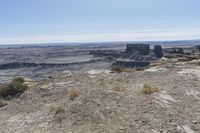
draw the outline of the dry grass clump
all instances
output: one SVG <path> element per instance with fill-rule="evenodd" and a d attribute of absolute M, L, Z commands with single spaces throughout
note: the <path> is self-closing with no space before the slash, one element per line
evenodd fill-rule
<path fill-rule="evenodd" d="M 77 97 L 79 97 L 80 93 L 79 92 L 75 90 L 71 90 L 71 92 L 70 90 L 68 94 L 71 100 L 73 100 Z"/>
<path fill-rule="evenodd" d="M 60 106 L 52 108 L 51 107 L 50 113 L 53 114 L 54 121 L 58 124 L 59 124 L 61 128 L 62 124 L 63 120 L 67 117 L 65 117 L 66 112 L 64 108 Z"/>
<path fill-rule="evenodd" d="M 25 81 L 23 77 L 18 77 L 14 79 L 13 78 L 12 82 L 24 83 Z"/>
<path fill-rule="evenodd" d="M 114 72 L 120 73 L 124 71 L 125 67 L 118 65 L 114 65 L 113 67 L 112 65 L 111 71 Z"/>
<path fill-rule="evenodd" d="M 146 94 L 150 94 L 161 91 L 159 89 L 155 87 L 151 87 L 151 86 L 145 84 L 143 87 L 142 93 L 148 95 Z"/>
<path fill-rule="evenodd" d="M 24 85 L 24 79 L 21 77 L 19 77 L 14 79 L 9 83 L 7 83 L 0 85 L 0 97 L 7 98 L 5 97 L 12 96 L 10 97 L 15 96 L 22 93 L 29 88 L 28 87 L 27 85 Z"/>

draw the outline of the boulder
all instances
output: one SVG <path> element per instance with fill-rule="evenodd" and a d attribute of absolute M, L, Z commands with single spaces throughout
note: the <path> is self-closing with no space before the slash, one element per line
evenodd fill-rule
<path fill-rule="evenodd" d="M 156 57 L 159 58 L 163 57 L 163 53 L 162 48 L 160 45 L 155 45 L 154 48 L 154 52 Z"/>
<path fill-rule="evenodd" d="M 133 52 L 131 53 L 137 52 L 141 55 L 149 55 L 150 51 L 150 45 L 146 44 L 127 44 L 126 49 L 125 53 L 126 51 L 126 53 L 130 53 Z"/>

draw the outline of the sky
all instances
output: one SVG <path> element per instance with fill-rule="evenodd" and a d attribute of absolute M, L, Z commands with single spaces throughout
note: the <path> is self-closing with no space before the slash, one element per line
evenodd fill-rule
<path fill-rule="evenodd" d="M 172 40 L 177 40 L 200 39 L 200 0 L 0 0 L 0 44 L 50 43 L 77 42 L 95 42 L 118 41 L 149 41 Z"/>

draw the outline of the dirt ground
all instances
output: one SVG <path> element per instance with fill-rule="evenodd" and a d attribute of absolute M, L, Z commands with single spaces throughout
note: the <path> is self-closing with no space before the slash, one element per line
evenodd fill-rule
<path fill-rule="evenodd" d="M 7 106 L 0 108 L 0 133 L 25 133 L 29 132 L 38 133 L 200 133 L 200 68 L 198 65 L 198 60 L 191 62 L 178 62 L 170 60 L 164 62 L 142 71 L 136 71 L 117 73 L 112 73 L 107 70 L 94 70 L 82 72 L 76 71 L 64 71 L 55 75 L 50 79 L 37 84 L 19 97 L 11 100 Z M 147 85 L 159 89 L 159 91 L 151 94 L 143 94 L 143 85 Z"/>

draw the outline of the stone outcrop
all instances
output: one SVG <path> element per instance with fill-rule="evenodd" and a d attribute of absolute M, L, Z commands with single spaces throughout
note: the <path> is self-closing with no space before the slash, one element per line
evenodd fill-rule
<path fill-rule="evenodd" d="M 157 58 L 159 58 L 163 57 L 163 53 L 162 48 L 160 45 L 155 45 L 154 48 L 154 53 Z"/>
<path fill-rule="evenodd" d="M 118 65 L 120 66 L 132 68 L 137 67 L 145 67 L 149 65 L 150 60 L 156 59 L 152 52 L 151 54 L 150 51 L 150 45 L 146 44 L 127 44 L 126 46 L 126 50 L 122 52 L 120 51 L 117 52 L 112 50 L 100 50 L 92 51 L 88 54 L 91 54 L 95 56 L 96 57 L 107 57 L 107 59 L 114 62 L 113 65 Z M 156 52 L 157 52 L 158 56 L 159 57 L 163 56 L 162 52 L 162 48 L 158 48 Z"/>
<path fill-rule="evenodd" d="M 150 51 L 150 45 L 146 44 L 127 44 L 126 49 L 126 51 L 124 52 L 128 53 L 133 52 L 131 53 L 137 52 L 141 55 L 149 55 Z"/>
<path fill-rule="evenodd" d="M 149 61 L 151 60 L 150 49 L 150 45 L 146 44 L 127 44 L 126 49 L 121 55 L 120 59 L 119 59 L 112 65 L 117 65 L 131 68 L 138 67 L 145 67 L 149 65 L 150 64 Z"/>
<path fill-rule="evenodd" d="M 169 54 L 184 54 L 184 52 L 183 48 L 173 48 L 172 51 L 169 51 Z"/>

